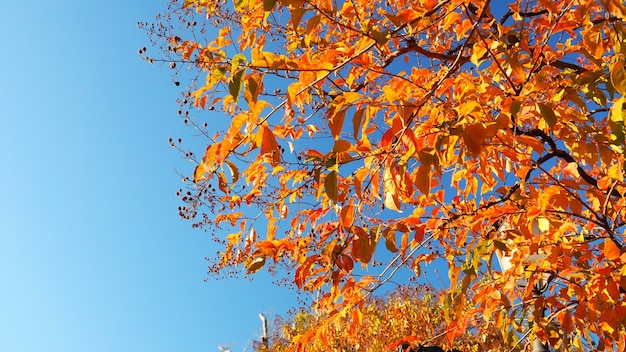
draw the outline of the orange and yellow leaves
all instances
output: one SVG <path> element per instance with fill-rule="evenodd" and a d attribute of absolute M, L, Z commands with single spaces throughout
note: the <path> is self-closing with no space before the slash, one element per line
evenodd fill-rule
<path fill-rule="evenodd" d="M 222 143 L 218 142 L 207 146 L 204 154 L 201 161 L 194 171 L 193 182 L 196 183 L 211 177 L 213 173 L 219 166 L 224 161 L 225 155 Z"/>
<path fill-rule="evenodd" d="M 251 57 L 252 59 L 250 67 L 255 68 L 267 68 L 271 70 L 278 70 L 283 69 L 289 67 L 287 66 L 288 60 L 284 55 L 278 56 L 272 52 L 262 51 L 256 48 L 251 48 Z M 292 66 L 291 62 L 289 62 Z"/>
<path fill-rule="evenodd" d="M 215 25 L 217 36 L 204 42 L 177 37 L 204 38 L 190 23 L 187 32 L 165 35 L 170 56 L 199 71 L 202 82 L 194 82 L 184 98 L 186 107 L 207 108 L 226 116 L 226 126 L 213 136 L 213 120 L 203 130 L 200 116 L 186 120 L 212 139 L 191 177 L 200 195 L 183 201 L 203 215 L 200 226 L 233 225 L 241 233 L 259 218 L 268 229 L 266 241 L 245 243 L 229 236 L 220 269 L 233 265 L 252 274 L 274 260 L 296 269 L 293 281 L 300 290 L 320 291 L 319 313 L 348 320 L 342 332 L 352 339 L 369 317 L 362 300 L 371 293 L 355 279 L 357 261 L 372 272 L 372 288 L 388 278 L 376 274 L 393 272 L 399 266 L 386 257 L 393 252 L 419 275 L 428 263 L 441 259 L 450 263 L 451 292 L 461 290 L 462 303 L 448 302 L 447 319 L 438 332 L 447 348 L 466 330 L 483 330 L 464 317 L 463 312 L 495 321 L 511 339 L 523 335 L 524 310 L 513 308 L 510 302 L 530 303 L 531 290 L 515 286 L 519 279 L 531 284 L 538 279 L 532 270 L 559 271 L 558 288 L 551 287 L 543 302 L 564 331 L 580 333 L 581 341 L 602 341 L 622 331 L 616 318 L 603 311 L 619 310 L 619 285 L 624 285 L 623 225 L 626 214 L 624 175 L 626 70 L 622 3 L 591 0 L 570 6 L 566 2 L 540 1 L 523 10 L 518 2 L 508 2 L 511 12 L 498 19 L 484 3 L 461 1 L 367 1 L 236 0 L 233 6 L 200 0 L 185 2 L 185 6 L 207 15 L 194 18 L 203 27 Z M 333 336 L 327 323 L 299 333 L 300 340 L 332 351 Z M 502 273 L 491 266 L 493 252 L 509 254 L 511 263 L 525 264 Z M 557 330 L 537 319 L 538 333 L 556 340 Z M 526 259 L 542 251 L 550 257 L 537 263 L 526 263 Z M 511 225 L 508 230 L 486 232 L 497 221 Z M 585 317 L 593 317 L 594 333 L 582 325 Z M 578 342 L 560 341 L 563 350 Z M 207 204 L 216 215 L 201 213 Z M 403 336 L 418 336 L 417 332 L 403 331 Z M 385 344 L 402 339 L 399 334 Z M 379 346 L 358 350 L 382 350 Z"/>

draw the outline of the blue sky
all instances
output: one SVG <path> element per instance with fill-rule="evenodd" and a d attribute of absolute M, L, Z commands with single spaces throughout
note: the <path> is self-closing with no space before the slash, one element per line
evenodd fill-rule
<path fill-rule="evenodd" d="M 169 70 L 143 62 L 136 51 L 149 42 L 136 21 L 149 21 L 166 6 L 166 1 L 31 1 L 27 3 L 7 2 L 0 13 L 0 30 L 4 35 L 0 67 L 0 164 L 0 319 L 0 351 L 216 351 L 219 344 L 235 345 L 232 351 L 243 351 L 260 333 L 259 313 L 282 314 L 296 302 L 292 291 L 275 287 L 266 280 L 232 280 L 203 282 L 207 265 L 203 258 L 217 251 L 207 235 L 178 218 L 175 192 L 182 184 L 173 169 L 192 170 L 167 143 L 167 138 L 189 135 L 176 114 L 178 90 L 172 83 Z"/>

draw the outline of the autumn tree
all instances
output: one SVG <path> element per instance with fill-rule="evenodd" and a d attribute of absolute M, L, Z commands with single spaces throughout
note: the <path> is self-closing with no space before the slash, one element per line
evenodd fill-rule
<path fill-rule="evenodd" d="M 147 60 L 171 66 L 176 84 L 183 81 L 180 116 L 201 135 L 188 147 L 172 142 L 195 165 L 186 172 L 180 215 L 209 231 L 224 248 L 210 262 L 209 273 L 220 275 L 269 269 L 280 282 L 292 282 L 300 292 L 315 292 L 314 312 L 322 318 L 312 333 L 292 337 L 294 346 L 325 342 L 335 320 L 348 318 L 347 334 L 359 330 L 362 315 L 381 287 L 407 268 L 418 277 L 429 263 L 445 262 L 449 284 L 443 313 L 451 343 L 468 329 L 482 330 L 484 321 L 500 329 L 511 346 L 537 338 L 560 350 L 624 350 L 626 317 L 625 195 L 624 175 L 626 66 L 626 7 L 621 0 L 539 0 L 535 1 L 401 0 L 169 0 L 169 8 L 152 24 L 143 24 L 159 53 L 140 52 Z M 496 255 L 512 263 L 505 271 L 494 262 Z M 546 286 L 542 296 L 532 292 L 540 281 Z"/>
<path fill-rule="evenodd" d="M 445 337 L 447 330 L 447 322 L 440 302 L 443 298 L 440 290 L 436 290 L 429 286 L 412 284 L 398 287 L 390 293 L 369 300 L 361 307 L 358 328 L 348 322 L 352 317 L 337 318 L 329 327 L 324 342 L 318 341 L 308 344 L 306 350 L 312 352 L 341 351 L 383 351 L 388 350 L 397 351 L 397 346 L 416 349 L 420 346 L 440 346 L 453 348 L 466 352 L 471 352 L 491 350 L 496 351 L 508 350 L 500 332 L 492 326 L 485 326 L 479 337 L 470 330 L 458 337 L 450 347 Z M 257 341 L 253 347 L 256 352 L 280 352 L 292 350 L 294 338 L 314 334 L 317 327 L 325 317 L 301 310 L 285 319 L 277 316 L 267 345 Z M 465 309 L 472 309 L 469 303 Z M 356 327 L 354 331 L 349 330 Z"/>

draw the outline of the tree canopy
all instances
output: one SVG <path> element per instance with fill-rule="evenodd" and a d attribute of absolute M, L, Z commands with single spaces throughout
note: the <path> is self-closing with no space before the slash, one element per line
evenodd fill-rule
<path fill-rule="evenodd" d="M 624 350 L 626 329 L 625 168 L 626 7 L 621 0 L 520 0 L 516 1 L 420 0 L 170 0 L 168 9 L 152 24 L 143 24 L 158 52 L 155 56 L 140 48 L 140 54 L 151 62 L 163 62 L 173 69 L 175 83 L 183 82 L 180 116 L 200 135 L 189 149 L 176 140 L 170 143 L 195 164 L 185 174 L 180 215 L 207 229 L 224 248 L 210 259 L 209 273 L 217 275 L 268 270 L 281 281 L 318 296 L 311 308 L 321 317 L 312 332 L 291 337 L 294 349 L 314 342 L 323 344 L 337 319 L 348 319 L 345 334 L 357 332 L 368 306 L 380 289 L 406 268 L 419 277 L 428 263 L 446 263 L 449 287 L 442 301 L 448 341 L 488 325 L 499 329 L 512 347 L 535 337 L 561 350 Z M 511 264 L 505 268 L 495 264 L 496 255 Z M 539 282 L 546 285 L 542 295 L 533 292 Z"/>

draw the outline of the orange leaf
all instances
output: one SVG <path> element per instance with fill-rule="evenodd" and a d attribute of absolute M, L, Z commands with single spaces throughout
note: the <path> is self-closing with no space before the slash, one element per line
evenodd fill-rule
<path fill-rule="evenodd" d="M 337 257 L 336 262 L 337 266 L 342 269 L 349 272 L 353 270 L 354 266 L 354 261 L 348 255 L 342 254 Z"/>
<path fill-rule="evenodd" d="M 414 180 L 415 185 L 419 191 L 426 195 L 430 194 L 431 169 L 430 165 L 426 165 L 422 164 L 418 169 L 415 175 Z"/>
<path fill-rule="evenodd" d="M 354 235 L 352 243 L 352 251 L 353 257 L 357 260 L 361 261 L 362 263 L 367 264 L 371 260 L 373 248 L 371 239 L 366 231 L 360 227 L 354 227 L 353 229 Z"/>
<path fill-rule="evenodd" d="M 338 139 L 342 130 L 345 118 L 346 110 L 335 111 L 334 109 L 330 109 L 328 119 L 328 125 L 334 138 Z"/>
<path fill-rule="evenodd" d="M 477 156 L 481 153 L 483 145 L 485 141 L 486 137 L 486 131 L 483 125 L 479 123 L 478 123 L 467 126 L 463 134 L 464 141 L 470 155 L 473 156 Z"/>
<path fill-rule="evenodd" d="M 613 240 L 609 238 L 607 238 L 604 243 L 603 253 L 605 257 L 609 260 L 615 260 L 619 258 L 621 254 L 621 250 Z"/>
<path fill-rule="evenodd" d="M 274 167 L 279 164 L 281 159 L 279 147 L 274 134 L 272 130 L 266 125 L 262 125 L 261 128 L 262 137 L 261 144 L 261 155 L 263 155 L 266 161 L 268 161 Z"/>
<path fill-rule="evenodd" d="M 351 227 L 353 223 L 354 219 L 355 211 L 355 207 L 352 205 L 347 205 L 342 208 L 339 220 L 339 222 L 342 227 L 347 229 Z"/>
<path fill-rule="evenodd" d="M 335 171 L 331 171 L 326 177 L 324 181 L 324 186 L 327 197 L 335 203 L 337 203 L 338 194 L 337 191 L 337 172 Z"/>

